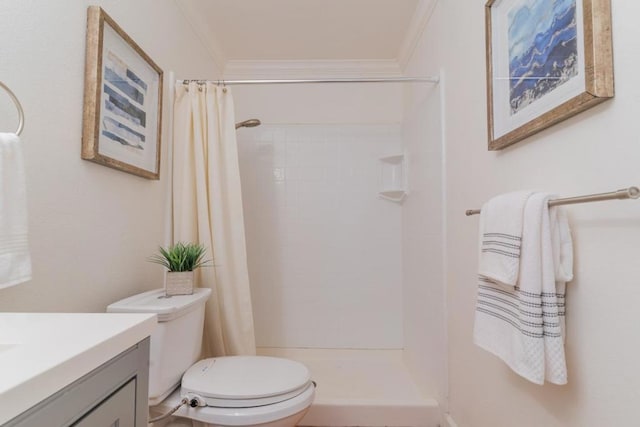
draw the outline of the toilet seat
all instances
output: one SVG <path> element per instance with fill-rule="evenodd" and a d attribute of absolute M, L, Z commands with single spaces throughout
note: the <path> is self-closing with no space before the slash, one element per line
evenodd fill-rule
<path fill-rule="evenodd" d="M 309 370 L 301 363 L 285 359 L 261 356 L 227 356 L 201 360 L 188 369 L 183 376 L 182 380 L 181 395 L 186 396 L 190 399 L 194 398 L 201 402 L 201 406 L 224 408 L 250 408 L 274 404 L 291 399 L 299 395 L 309 388 L 311 381 Z"/>
<path fill-rule="evenodd" d="M 244 426 L 259 425 L 271 422 L 278 421 L 307 410 L 313 401 L 315 394 L 315 386 L 310 382 L 303 392 L 293 398 L 273 404 L 248 408 L 238 408 L 200 407 L 192 408 L 188 406 L 184 406 L 177 411 L 174 415 L 214 425 L 235 426 Z M 177 405 L 180 401 L 180 394 L 177 391 L 162 404 L 167 408 L 171 405 Z"/>

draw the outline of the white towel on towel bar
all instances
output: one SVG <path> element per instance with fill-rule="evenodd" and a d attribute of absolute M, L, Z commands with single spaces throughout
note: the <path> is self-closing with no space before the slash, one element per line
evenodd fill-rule
<path fill-rule="evenodd" d="M 523 227 L 523 219 L 525 204 L 534 191 L 518 191 L 497 196 L 491 199 L 481 207 L 481 214 L 484 230 L 480 237 L 480 243 L 479 274 L 492 281 L 515 287 L 518 278 Z"/>
<path fill-rule="evenodd" d="M 545 336 L 545 380 L 555 384 L 567 384 L 567 372 L 564 348 L 565 336 L 565 311 L 566 283 L 573 279 L 573 245 L 567 218 L 562 209 L 558 207 L 550 207 L 549 212 L 549 219 L 551 240 L 552 258 L 554 268 L 552 276 L 554 280 L 548 279 L 542 284 L 547 286 L 548 290 L 543 289 L 542 299 L 543 305 L 543 316 Z"/>
<path fill-rule="evenodd" d="M 524 210 L 521 253 L 519 259 L 519 273 L 516 287 L 506 286 L 480 274 L 474 333 L 474 343 L 499 357 L 518 374 L 537 384 L 543 384 L 545 380 L 557 384 L 566 384 L 567 374 L 564 350 L 564 300 L 565 282 L 572 279 L 572 250 L 570 234 L 566 218 L 557 207 L 548 208 L 549 195 L 544 193 L 534 193 L 528 199 Z M 481 219 L 480 238 L 484 236 L 486 215 L 483 207 Z"/>
<path fill-rule="evenodd" d="M 0 133 L 0 289 L 15 285 L 31 279 L 31 260 L 28 248 L 28 231 L 25 176 L 22 152 L 22 145 L 17 135 L 8 133 Z"/>

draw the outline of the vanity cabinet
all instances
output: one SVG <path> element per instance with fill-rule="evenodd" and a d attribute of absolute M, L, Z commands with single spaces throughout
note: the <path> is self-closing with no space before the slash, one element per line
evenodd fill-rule
<path fill-rule="evenodd" d="M 149 339 L 140 342 L 38 404 L 22 414 L 2 425 L 2 427 L 60 427 L 64 426 L 83 427 L 146 427 L 148 414 Z"/>

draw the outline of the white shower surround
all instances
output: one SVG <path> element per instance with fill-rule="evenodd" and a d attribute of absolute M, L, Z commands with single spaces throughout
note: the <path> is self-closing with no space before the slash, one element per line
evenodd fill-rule
<path fill-rule="evenodd" d="M 314 343 L 314 348 L 297 349 L 288 344 L 266 349 L 264 341 L 258 343 L 258 353 L 278 355 L 300 360 L 310 366 L 323 390 L 308 416 L 318 426 L 316 417 L 330 416 L 321 425 L 341 425 L 345 418 L 352 420 L 350 425 L 373 425 L 369 420 L 374 412 L 386 425 L 435 426 L 441 423 L 440 411 L 446 411 L 446 344 L 444 322 L 444 291 L 441 250 L 442 150 L 440 88 L 432 85 L 363 84 L 333 85 L 315 85 L 235 87 L 236 114 L 239 119 L 258 117 L 273 128 L 294 128 L 293 123 L 313 123 L 299 127 L 316 130 L 339 129 L 393 129 L 398 140 L 386 150 L 372 149 L 371 145 L 363 144 L 355 162 L 366 162 L 374 168 L 367 182 L 366 193 L 375 198 L 376 206 L 390 209 L 399 214 L 395 254 L 399 262 L 396 286 L 387 295 L 401 300 L 395 304 L 395 319 L 401 322 L 392 348 L 376 349 L 373 345 L 357 348 L 345 359 L 345 354 L 353 350 L 336 348 L 341 341 L 327 337 Z M 400 153 L 406 148 L 409 155 L 409 196 L 402 205 L 377 198 L 381 157 Z M 246 151 L 248 139 L 255 140 L 261 128 L 243 129 L 238 135 L 242 174 L 245 164 L 257 165 L 260 157 L 274 158 L 283 155 L 286 163 L 286 145 L 282 148 L 265 143 L 260 151 L 253 145 Z M 351 287 L 364 293 L 369 290 L 353 279 L 345 287 L 333 290 L 323 287 L 316 289 L 328 306 L 342 294 L 351 292 Z M 257 195 L 264 201 L 250 215 L 260 215 L 277 205 L 283 205 L 286 197 L 269 193 Z M 389 393 L 382 397 L 367 381 L 368 377 L 388 378 L 399 377 L 403 379 L 385 390 Z M 254 262 L 269 262 L 269 258 L 257 257 L 251 251 L 252 232 L 273 233 L 272 229 L 254 229 L 247 223 L 250 271 Z M 408 68 L 415 75 L 439 73 L 421 61 L 420 55 L 409 61 Z M 273 304 L 253 294 L 254 306 L 265 307 L 264 318 L 271 313 L 280 316 L 281 305 Z M 360 327 L 350 329 L 364 338 L 376 330 L 363 322 Z M 332 319 L 331 312 L 321 313 L 321 309 L 312 305 L 308 313 Z M 262 333 L 261 315 L 256 315 L 256 332 L 259 340 Z M 345 370 L 357 369 L 361 375 L 353 378 L 344 375 Z M 314 325 L 299 332 L 315 338 Z M 284 321 L 270 323 L 275 330 L 286 327 Z M 349 213 L 345 206 L 334 203 L 329 207 Z M 350 397 L 340 392 L 341 387 L 350 389 L 355 394 Z M 247 177 L 243 175 L 243 192 L 257 192 L 246 187 Z M 343 266 L 356 269 L 363 265 L 343 262 Z M 413 422 L 403 416 L 415 416 L 423 422 Z M 284 294 L 284 303 L 291 304 L 293 299 Z M 277 224 L 286 224 L 286 217 L 281 216 Z M 361 215 L 363 221 L 370 221 L 370 216 Z M 287 177 L 279 171 L 274 176 Z M 393 362 L 385 358 L 392 353 Z M 327 388 L 327 380 L 335 386 Z M 252 280 L 252 290 L 258 286 Z M 308 314 L 301 309 L 300 316 Z"/>
<path fill-rule="evenodd" d="M 264 125 L 254 130 L 244 130 L 238 133 L 249 263 L 258 347 L 274 347 L 402 349 L 401 211 L 399 206 L 377 198 L 380 170 L 379 157 L 401 151 L 401 129 L 399 125 L 359 125 L 335 124 L 331 125 Z"/>

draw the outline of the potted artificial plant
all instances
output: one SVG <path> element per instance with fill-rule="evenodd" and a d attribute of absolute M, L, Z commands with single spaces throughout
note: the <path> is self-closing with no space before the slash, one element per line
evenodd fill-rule
<path fill-rule="evenodd" d="M 149 261 L 162 265 L 168 270 L 165 273 L 165 291 L 167 296 L 176 295 L 187 295 L 193 293 L 194 283 L 194 270 L 205 265 L 211 261 L 204 259 L 206 249 L 203 245 L 194 243 L 185 243 L 179 242 L 167 248 L 159 247 L 159 253 L 150 257 Z"/>

